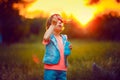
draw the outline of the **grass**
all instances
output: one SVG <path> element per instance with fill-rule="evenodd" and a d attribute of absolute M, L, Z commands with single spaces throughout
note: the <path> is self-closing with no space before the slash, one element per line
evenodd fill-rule
<path fill-rule="evenodd" d="M 119 68 L 120 64 L 120 58 L 119 60 L 120 54 L 120 42 L 108 42 L 100 41 L 102 42 L 92 41 L 87 41 L 71 40 L 73 48 L 72 51 L 71 55 L 68 58 L 69 63 L 68 70 L 68 80 L 93 80 L 92 74 L 93 76 L 92 69 L 92 64 L 95 63 L 97 64 L 106 70 L 107 70 L 111 71 L 114 67 L 117 69 Z M 39 42 L 37 44 L 37 42 L 35 43 L 28 43 L 20 44 L 22 43 L 14 44 L 13 44 L 9 46 L 0 46 L 0 76 L 1 76 L 0 80 L 38 80 L 43 80 L 43 72 L 44 72 L 42 60 L 45 50 L 43 45 Z M 32 56 L 35 55 L 40 59 L 40 64 L 37 64 L 34 62 Z"/>
<path fill-rule="evenodd" d="M 116 62 L 117 59 L 119 62 L 115 65 L 119 65 L 120 61 L 119 61 L 120 53 L 120 45 L 119 45 L 120 43 L 116 42 L 101 42 L 85 41 L 73 41 L 72 44 L 73 44 L 73 48 L 72 53 L 69 58 L 69 63 L 70 61 L 69 66 L 70 64 L 68 71 L 68 80 L 93 80 L 92 75 L 93 75 L 92 72 L 92 67 L 93 63 L 95 63 L 99 65 L 107 70 L 111 70 L 112 69 L 112 65 Z"/>

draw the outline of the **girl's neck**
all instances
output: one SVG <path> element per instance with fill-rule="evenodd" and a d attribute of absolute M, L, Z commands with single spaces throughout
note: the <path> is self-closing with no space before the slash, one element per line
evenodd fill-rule
<path fill-rule="evenodd" d="M 52 33 L 56 36 L 60 36 L 60 33 L 54 32 Z"/>

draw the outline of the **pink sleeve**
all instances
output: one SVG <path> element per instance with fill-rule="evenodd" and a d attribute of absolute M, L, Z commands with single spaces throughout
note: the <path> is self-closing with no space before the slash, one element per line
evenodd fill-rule
<path fill-rule="evenodd" d="M 43 39 L 42 44 L 46 45 L 51 41 L 49 40 L 44 40 Z"/>

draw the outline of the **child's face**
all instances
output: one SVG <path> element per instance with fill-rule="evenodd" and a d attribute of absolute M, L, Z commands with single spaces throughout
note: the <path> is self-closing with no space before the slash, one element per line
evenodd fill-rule
<path fill-rule="evenodd" d="M 63 27 L 63 21 L 61 16 L 55 16 L 52 18 L 56 20 L 56 24 L 55 31 L 60 32 L 62 31 Z"/>

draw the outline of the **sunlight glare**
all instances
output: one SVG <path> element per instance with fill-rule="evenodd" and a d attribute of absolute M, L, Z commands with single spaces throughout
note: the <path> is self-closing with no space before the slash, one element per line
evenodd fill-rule
<path fill-rule="evenodd" d="M 48 17 L 48 15 L 55 13 L 63 13 L 67 15 L 65 16 L 73 15 L 80 23 L 81 24 L 82 24 L 84 28 L 86 24 L 90 21 L 95 18 L 96 14 L 101 14 L 99 13 L 106 12 L 108 10 L 115 10 L 119 12 L 120 12 L 120 5 L 116 2 L 114 1 L 116 0 L 100 0 L 99 4 L 90 5 L 86 4 L 90 1 L 88 0 L 68 0 L 70 1 L 66 0 L 35 0 L 35 1 L 31 3 L 26 6 L 23 5 L 18 3 L 14 4 L 13 3 L 13 7 L 20 10 L 19 13 L 20 15 L 25 17 L 26 18 L 44 17 Z"/>

